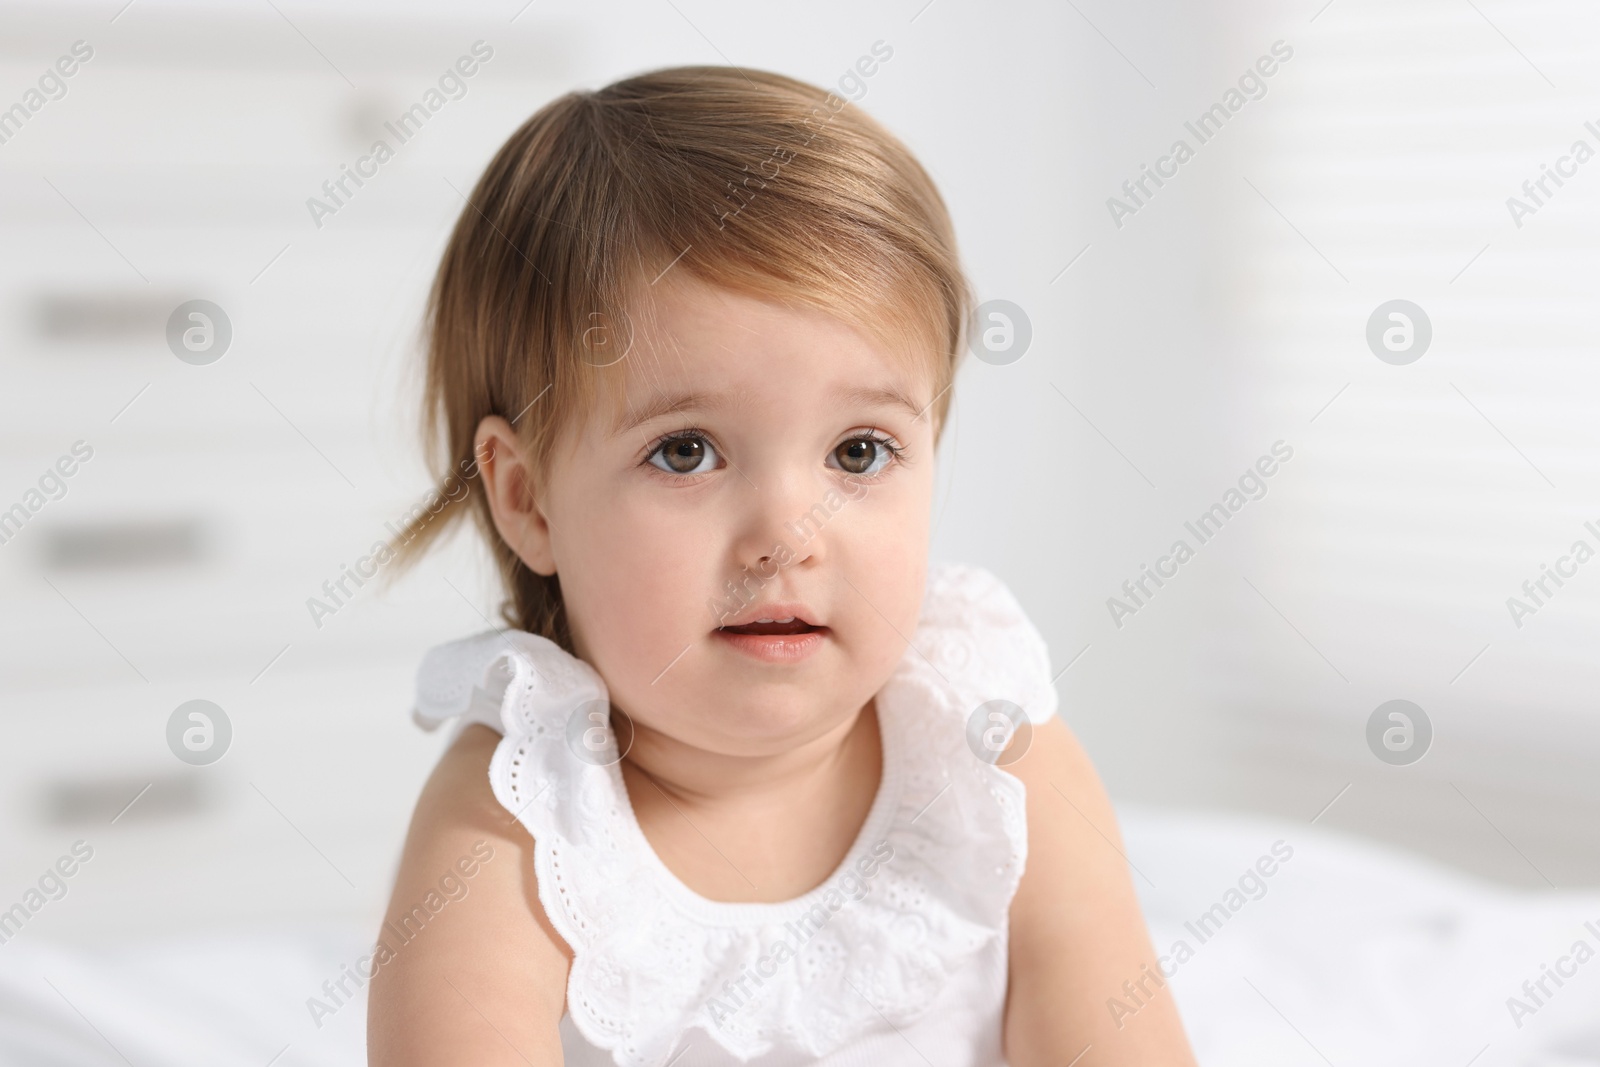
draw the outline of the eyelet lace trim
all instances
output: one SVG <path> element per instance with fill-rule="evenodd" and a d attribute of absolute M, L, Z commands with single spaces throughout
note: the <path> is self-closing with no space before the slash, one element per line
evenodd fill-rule
<path fill-rule="evenodd" d="M 749 1060 L 780 1047 L 818 1058 L 883 1025 L 905 1026 L 924 1012 L 953 973 L 1006 929 L 1007 913 L 1026 861 L 1025 791 L 1020 780 L 974 755 L 967 742 L 967 718 L 979 704 L 1001 697 L 1022 705 L 1033 722 L 1047 721 L 1057 706 L 1044 643 L 1004 585 L 981 568 L 946 563 L 932 568 L 914 642 L 876 698 L 886 766 L 877 800 L 847 858 L 819 887 L 793 900 L 771 905 L 705 901 L 676 880 L 655 856 L 633 818 L 619 768 L 577 760 L 567 745 L 567 720 L 584 702 L 606 699 L 606 687 L 594 670 L 544 638 L 522 632 L 484 634 L 432 649 L 419 671 L 417 718 L 435 722 L 466 711 L 475 685 L 498 697 L 503 733 L 488 770 L 496 798 L 533 835 L 540 902 L 574 955 L 568 982 L 568 1010 L 582 1035 L 624 1067 L 660 1067 L 695 1026 L 738 1059 Z"/>

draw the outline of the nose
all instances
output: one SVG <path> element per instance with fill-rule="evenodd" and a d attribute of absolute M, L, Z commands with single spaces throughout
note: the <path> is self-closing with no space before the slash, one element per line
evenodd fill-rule
<path fill-rule="evenodd" d="M 822 531 L 832 514 L 825 502 L 827 486 L 821 479 L 796 465 L 783 468 L 769 467 L 761 472 L 759 485 L 745 483 L 745 506 L 733 547 L 737 567 L 750 570 L 765 579 L 775 577 L 778 571 L 792 567 L 812 568 L 824 560 L 827 540 Z"/>

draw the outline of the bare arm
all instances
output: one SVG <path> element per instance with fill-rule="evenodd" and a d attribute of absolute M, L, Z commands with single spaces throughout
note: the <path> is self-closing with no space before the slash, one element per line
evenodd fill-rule
<path fill-rule="evenodd" d="M 564 1009 L 570 950 L 548 923 L 538 899 L 533 864 L 533 840 L 493 797 L 486 771 L 500 736 L 482 725 L 470 725 L 442 757 L 422 792 L 410 828 L 381 938 L 390 953 L 379 953 L 377 973 L 371 981 L 368 1017 L 368 1062 L 375 1067 L 429 1067 L 441 1063 L 470 1063 L 484 1067 L 544 1067 L 563 1063 L 558 1026 Z"/>
<path fill-rule="evenodd" d="M 1026 784 L 1029 851 L 1025 871 L 1010 910 L 1010 982 L 1004 1032 L 1006 1059 L 1014 1067 L 1059 1067 L 1073 1061 L 1080 1067 L 1195 1067 L 1195 1060 L 1151 942 L 1128 869 L 1112 805 L 1088 757 L 1064 722 L 1057 719 L 1035 729 L 1028 753 L 1006 769 Z M 1108 1003 L 1114 997 L 1133 1012 L 1113 1012 Z"/>

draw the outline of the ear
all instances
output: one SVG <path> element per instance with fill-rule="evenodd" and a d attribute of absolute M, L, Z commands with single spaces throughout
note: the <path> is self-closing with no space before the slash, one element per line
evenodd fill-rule
<path fill-rule="evenodd" d="M 503 539 L 532 571 L 547 577 L 556 573 L 548 521 L 540 507 L 534 469 L 514 429 L 501 416 L 488 416 L 481 421 L 475 434 L 474 451 L 483 488 L 486 493 L 495 527 Z"/>

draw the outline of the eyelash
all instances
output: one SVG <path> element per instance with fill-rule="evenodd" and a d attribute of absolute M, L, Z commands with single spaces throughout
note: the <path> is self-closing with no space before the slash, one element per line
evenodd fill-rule
<path fill-rule="evenodd" d="M 703 439 L 711 442 L 714 450 L 721 456 L 722 451 L 708 432 L 695 426 L 670 432 L 654 440 L 646 449 L 640 464 L 653 474 L 658 475 L 674 483 L 692 482 L 701 478 L 703 474 L 680 474 L 663 470 L 651 462 L 651 458 L 667 445 L 681 439 Z M 906 452 L 905 448 L 886 436 L 875 426 L 866 431 L 854 433 L 838 442 L 830 453 L 851 442 L 860 440 L 871 441 L 889 453 L 891 459 L 884 469 L 873 475 L 853 474 L 841 469 L 840 473 L 859 479 L 872 480 L 883 477 L 888 468 L 902 461 Z"/>

